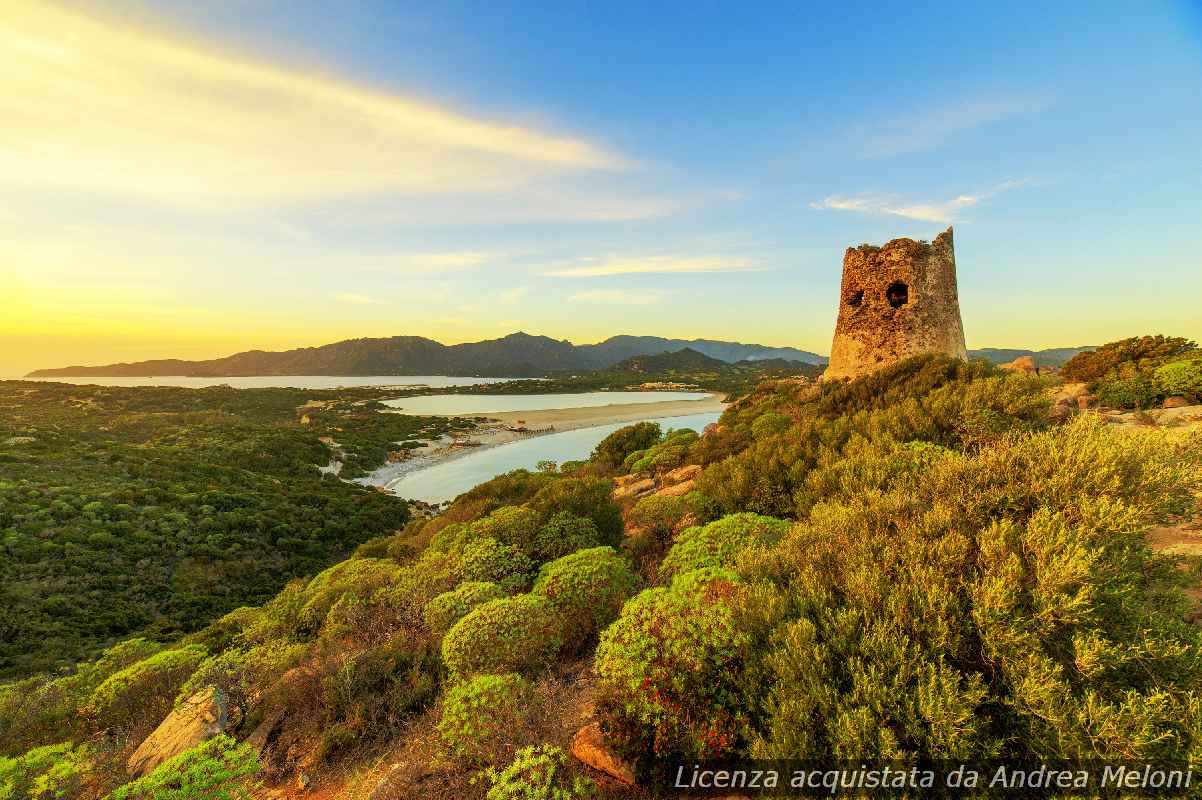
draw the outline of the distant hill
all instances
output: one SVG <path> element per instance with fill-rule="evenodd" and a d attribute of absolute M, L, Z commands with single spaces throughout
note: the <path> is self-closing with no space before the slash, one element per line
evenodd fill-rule
<path fill-rule="evenodd" d="M 167 359 L 93 366 L 77 366 L 35 370 L 28 377 L 127 377 L 172 376 L 217 377 L 278 375 L 453 375 L 535 377 L 554 371 L 601 369 L 633 357 L 691 348 L 698 353 L 726 363 L 779 359 L 815 364 L 825 363 L 825 358 L 803 350 L 708 340 L 679 340 L 656 337 L 617 336 L 597 344 L 577 346 L 568 341 L 518 332 L 499 339 L 448 346 L 424 337 L 406 336 L 346 340 L 323 346 L 278 352 L 255 350 L 211 360 L 191 361 Z"/>
<path fill-rule="evenodd" d="M 969 350 L 968 354 L 970 358 L 983 358 L 995 364 L 1008 363 L 1019 357 L 1026 356 L 1032 356 L 1040 366 L 1061 366 L 1078 353 L 1085 351 L 1097 350 L 1097 346 L 1079 347 L 1054 348 L 1039 350 L 992 348 L 985 348 Z"/>
<path fill-rule="evenodd" d="M 609 367 L 607 371 L 637 374 L 656 375 L 675 373 L 699 373 L 712 372 L 716 373 L 731 369 L 731 365 L 724 361 L 710 357 L 692 348 L 685 348 L 674 352 L 663 352 L 658 354 L 634 356 Z"/>

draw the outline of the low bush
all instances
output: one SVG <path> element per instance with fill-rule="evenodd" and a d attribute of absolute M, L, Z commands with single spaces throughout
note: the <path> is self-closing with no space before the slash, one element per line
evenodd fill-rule
<path fill-rule="evenodd" d="M 590 457 L 593 462 L 611 470 L 617 470 L 632 453 L 645 450 L 661 442 L 661 429 L 658 423 L 650 422 L 641 422 L 620 429 L 606 436 L 596 447 Z"/>
<path fill-rule="evenodd" d="M 517 547 L 488 538 L 471 541 L 459 555 L 459 579 L 465 582 L 494 582 L 507 593 L 523 590 L 529 586 L 534 566 L 533 561 Z"/>
<path fill-rule="evenodd" d="M 0 797 L 4 800 L 59 800 L 78 797 L 85 779 L 94 767 L 91 749 L 86 745 L 75 746 L 69 742 L 39 747 L 13 758 L 0 757 Z"/>
<path fill-rule="evenodd" d="M 548 744 L 525 747 L 519 751 L 512 762 L 502 770 L 489 769 L 484 772 L 491 786 L 486 795 L 486 800 L 583 800 L 595 796 L 595 786 L 585 778 L 571 775 L 567 770 L 568 759 L 562 749 Z"/>
<path fill-rule="evenodd" d="M 522 743 L 523 735 L 529 732 L 534 695 L 531 685 L 517 673 L 498 675 L 480 675 L 454 686 L 447 692 L 438 729 L 443 745 L 453 757 L 479 766 L 502 763 L 512 758 L 516 743 Z"/>
<path fill-rule="evenodd" d="M 638 581 L 621 556 L 610 547 L 599 547 L 577 552 L 545 565 L 541 570 L 531 593 L 547 598 L 562 620 L 565 643 L 580 646 L 616 618 L 623 604 L 635 591 Z"/>
<path fill-rule="evenodd" d="M 245 743 L 240 744 L 227 735 L 221 734 L 165 762 L 148 775 L 123 786 L 106 796 L 105 800 L 167 800 L 201 798 L 216 800 L 249 800 L 253 776 L 259 772 L 260 766 L 253 747 Z"/>
<path fill-rule="evenodd" d="M 135 663 L 111 675 L 94 689 L 81 710 L 97 729 L 111 729 L 127 732 L 149 730 L 162 721 L 171 710 L 180 688 L 207 656 L 207 652 L 197 644 L 163 651 Z"/>
<path fill-rule="evenodd" d="M 455 676 L 465 678 L 478 674 L 498 674 L 512 672 L 528 673 L 546 667 L 563 645 L 562 623 L 551 603 L 544 597 L 528 594 L 488 602 L 474 609 L 456 624 L 443 638 L 442 651 L 444 663 Z"/>
<path fill-rule="evenodd" d="M 612 482 L 602 478 L 585 477 L 581 478 L 559 478 L 542 488 L 529 502 L 530 507 L 541 513 L 545 519 L 561 512 L 567 512 L 575 516 L 589 518 L 603 539 L 601 543 L 616 547 L 621 543 L 624 528 L 620 508 L 612 498 Z"/>
<path fill-rule="evenodd" d="M 760 548 L 774 545 L 789 531 L 790 523 L 784 520 L 750 513 L 742 513 L 728 516 L 704 526 L 695 526 L 687 529 L 680 534 L 660 566 L 658 578 L 666 582 L 678 575 L 701 568 L 731 568 L 740 554 L 752 547 Z"/>
<path fill-rule="evenodd" d="M 545 563 L 581 550 L 602 545 L 602 537 L 591 518 L 577 516 L 566 510 L 555 514 L 542 526 L 535 538 L 532 556 L 537 563 Z"/>
<path fill-rule="evenodd" d="M 533 555 L 534 540 L 544 521 L 543 515 L 531 508 L 524 506 L 506 506 L 494 511 L 486 517 L 471 524 L 472 537 L 476 539 L 489 538 L 515 547 L 527 555 Z"/>
<path fill-rule="evenodd" d="M 1144 374 L 1139 374 L 1129 378 L 1106 378 L 1096 382 L 1094 389 L 1099 403 L 1103 406 L 1122 409 L 1149 409 L 1158 405 L 1163 395 L 1152 378 Z"/>
<path fill-rule="evenodd" d="M 629 512 L 628 519 L 630 526 L 643 530 L 657 541 L 663 543 L 670 541 L 675 531 L 691 510 L 689 501 L 683 496 L 674 496 L 651 494 L 640 499 Z"/>
<path fill-rule="evenodd" d="M 730 755 L 746 734 L 747 712 L 738 690 L 739 666 L 746 657 L 751 635 L 738 624 L 733 605 L 745 588 L 734 573 L 706 569 L 678 576 L 671 586 L 646 590 L 626 604 L 617 620 L 602 633 L 594 664 L 597 677 L 596 712 L 604 731 L 621 753 L 645 768 L 654 760 L 719 758 Z"/>
<path fill-rule="evenodd" d="M 1094 350 L 1075 354 L 1061 369 L 1060 374 L 1065 380 L 1091 383 L 1107 376 L 1130 377 L 1122 374 L 1124 366 L 1134 371 L 1140 371 L 1196 350 L 1196 344 L 1184 338 L 1157 335 L 1130 338 L 1108 343 Z"/>
<path fill-rule="evenodd" d="M 232 648 L 205 659 L 182 685 L 176 698 L 177 706 L 208 686 L 215 686 L 225 695 L 231 706 L 240 709 L 244 714 L 248 712 L 252 701 L 285 672 L 300 663 L 310 647 L 306 644 L 292 644 L 282 641 L 248 648 Z"/>
<path fill-rule="evenodd" d="M 1202 359 L 1195 358 L 1176 361 L 1163 365 L 1156 369 L 1154 375 L 1155 384 L 1163 395 L 1182 395 L 1188 397 L 1202 395 Z"/>
<path fill-rule="evenodd" d="M 478 606 L 486 602 L 504 597 L 505 593 L 497 583 L 474 581 L 462 584 L 455 589 L 437 596 L 426 605 L 423 614 L 424 621 L 434 637 L 439 640 L 461 619 Z"/>

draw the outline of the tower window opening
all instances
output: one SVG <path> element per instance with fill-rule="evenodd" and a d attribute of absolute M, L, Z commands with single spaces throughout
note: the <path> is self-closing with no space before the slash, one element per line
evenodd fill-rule
<path fill-rule="evenodd" d="M 864 293 L 862 289 L 851 294 L 846 301 L 847 305 L 854 307 L 862 305 Z"/>
<path fill-rule="evenodd" d="M 890 306 L 894 308 L 899 308 L 908 303 L 908 286 L 902 282 L 895 282 L 886 289 L 886 298 Z"/>

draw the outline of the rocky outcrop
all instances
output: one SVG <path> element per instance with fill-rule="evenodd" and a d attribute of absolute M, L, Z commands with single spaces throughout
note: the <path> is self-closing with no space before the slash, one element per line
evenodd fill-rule
<path fill-rule="evenodd" d="M 613 752 L 605 740 L 598 723 L 593 723 L 581 729 L 573 738 L 570 749 L 573 756 L 583 763 L 623 783 L 631 785 L 635 783 L 635 775 L 631 765 Z"/>
<path fill-rule="evenodd" d="M 1179 396 L 1166 397 L 1162 404 L 1162 408 L 1166 409 L 1183 408 L 1188 407 L 1193 404 L 1187 397 L 1177 395 Z"/>
<path fill-rule="evenodd" d="M 1085 383 L 1066 383 L 1057 388 L 1051 395 L 1052 405 L 1051 414 L 1054 419 L 1064 419 L 1079 410 L 1083 410 L 1089 407 L 1094 400 Z"/>
<path fill-rule="evenodd" d="M 228 704 L 224 693 L 215 687 L 208 687 L 194 695 L 178 707 L 144 740 L 127 761 L 127 768 L 130 775 L 136 778 L 148 774 L 165 761 L 193 748 L 224 731 L 228 723 Z"/>
<path fill-rule="evenodd" d="M 1032 356 L 1021 356 L 1008 363 L 998 365 L 999 369 L 1019 374 L 1036 375 L 1040 374 L 1040 370 Z"/>
<path fill-rule="evenodd" d="M 613 494 L 614 500 L 636 499 L 654 491 L 657 486 L 656 479 L 637 475 L 619 477 L 615 482 L 615 488 Z"/>

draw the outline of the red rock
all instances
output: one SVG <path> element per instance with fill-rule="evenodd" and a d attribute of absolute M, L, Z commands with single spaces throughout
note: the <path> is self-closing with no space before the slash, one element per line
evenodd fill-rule
<path fill-rule="evenodd" d="M 696 464 L 689 464 L 670 471 L 663 476 L 664 482 L 670 484 L 693 480 L 701 471 L 701 466 Z"/>
<path fill-rule="evenodd" d="M 1162 404 L 1162 407 L 1166 409 L 1187 407 L 1193 404 L 1185 397 L 1181 396 L 1170 396 L 1165 399 Z"/>
<path fill-rule="evenodd" d="M 694 489 L 694 481 L 688 479 L 688 481 L 664 488 L 656 492 L 656 496 L 669 496 L 673 497 L 682 496 L 688 493 Z"/>
<path fill-rule="evenodd" d="M 999 365 L 999 368 L 1003 370 L 1021 374 L 1035 375 L 1039 374 L 1039 370 L 1033 357 L 1029 356 L 1021 356 L 1008 363 Z"/>
<path fill-rule="evenodd" d="M 570 750 L 573 756 L 583 763 L 631 786 L 635 783 L 634 769 L 624 760 L 612 752 L 605 740 L 598 723 L 593 723 L 581 729 L 573 738 Z"/>
<path fill-rule="evenodd" d="M 1087 410 L 1096 400 L 1095 396 L 1087 392 L 1076 397 L 1079 410 Z"/>

